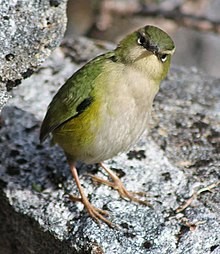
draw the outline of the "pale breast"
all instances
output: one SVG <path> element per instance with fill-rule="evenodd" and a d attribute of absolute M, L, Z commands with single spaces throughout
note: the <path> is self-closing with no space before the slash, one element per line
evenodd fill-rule
<path fill-rule="evenodd" d="M 102 124 L 96 134 L 96 137 L 86 153 L 87 155 L 83 160 L 88 163 L 92 163 L 102 161 L 110 158 L 121 152 L 128 150 L 132 145 L 136 143 L 139 138 L 146 128 L 149 121 L 153 100 L 158 90 L 158 86 L 153 82 L 148 80 L 145 75 L 132 68 L 119 66 L 116 71 L 111 71 L 109 75 L 107 75 L 105 80 L 107 84 L 104 88 L 105 89 L 102 93 L 102 106 L 100 110 L 100 116 L 102 120 Z"/>

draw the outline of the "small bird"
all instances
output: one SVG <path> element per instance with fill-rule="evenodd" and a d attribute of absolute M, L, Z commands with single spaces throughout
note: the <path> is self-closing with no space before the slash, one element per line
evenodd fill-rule
<path fill-rule="evenodd" d="M 79 201 L 83 203 L 88 213 L 96 222 L 100 224 L 100 220 L 112 227 L 115 225 L 107 219 L 108 213 L 105 211 L 95 207 L 88 200 L 80 183 L 76 167 L 76 162 L 81 161 L 87 164 L 98 163 L 109 175 L 112 181 L 108 181 L 94 176 L 95 181 L 106 184 L 116 189 L 121 196 L 142 204 L 147 204 L 147 202 L 137 198 L 133 192 L 128 191 L 118 177 L 108 168 L 102 162 L 117 155 L 118 153 L 126 151 L 135 144 L 147 127 L 150 117 L 151 110 L 154 98 L 159 89 L 160 83 L 166 76 L 170 67 L 171 57 L 176 49 L 173 41 L 164 31 L 157 27 L 148 25 L 126 36 L 118 45 L 115 50 L 108 52 L 93 59 L 72 75 L 59 90 L 50 103 L 45 117 L 42 123 L 40 133 L 40 141 L 43 142 L 51 132 L 53 143 L 57 143 L 63 149 L 80 194 L 80 197 L 70 195 L 71 201 Z"/>

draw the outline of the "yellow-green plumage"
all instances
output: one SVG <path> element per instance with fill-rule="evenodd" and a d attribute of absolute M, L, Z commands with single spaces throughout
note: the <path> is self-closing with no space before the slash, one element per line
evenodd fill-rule
<path fill-rule="evenodd" d="M 63 149 L 67 157 L 71 172 L 74 178 L 80 194 L 80 198 L 70 195 L 71 200 L 82 202 L 90 215 L 97 223 L 101 220 L 106 223 L 111 227 L 115 226 L 110 221 L 105 218 L 109 213 L 93 206 L 88 200 L 80 183 L 75 164 L 79 160 L 89 163 L 100 163 L 100 165 L 108 174 L 112 179 L 112 183 L 97 177 L 93 178 L 100 183 L 104 183 L 116 189 L 122 197 L 126 198 L 145 205 L 148 203 L 135 197 L 131 192 L 127 191 L 118 177 L 109 169 L 104 166 L 101 162 L 114 156 L 120 152 L 128 150 L 137 140 L 146 128 L 149 121 L 150 113 L 154 98 L 159 89 L 160 81 L 165 78 L 169 69 L 171 57 L 175 49 L 172 39 L 164 32 L 158 28 L 151 26 L 146 26 L 129 35 L 122 40 L 114 51 L 109 52 L 94 59 L 88 63 L 74 74 L 60 89 L 54 97 L 49 106 L 41 127 L 40 138 L 41 141 L 45 140 L 50 133 L 52 133 L 54 142 L 59 144 Z"/>
<path fill-rule="evenodd" d="M 160 82 L 167 74 L 170 64 L 171 55 L 175 48 L 173 42 L 167 34 L 158 28 L 150 26 L 146 26 L 125 38 L 114 51 L 105 54 L 94 59 L 88 63 L 72 76 L 58 92 L 53 99 L 49 107 L 41 128 L 41 132 L 40 139 L 43 141 L 51 131 L 53 135 L 53 140 L 63 148 L 69 160 L 74 161 L 81 160 L 87 163 L 93 163 L 102 161 L 112 157 L 118 153 L 126 150 L 135 143 L 145 129 L 149 120 L 153 100 L 159 89 Z M 166 62 L 161 60 L 166 55 Z M 142 44 L 140 40 L 144 40 Z"/>
<path fill-rule="evenodd" d="M 53 138 L 56 143 L 63 147 L 64 151 L 70 155 L 74 155 L 72 159 L 76 159 L 80 157 L 78 154 L 78 150 L 80 154 L 84 152 L 86 147 L 90 146 L 93 141 L 95 137 L 95 134 L 98 130 L 102 120 L 98 117 L 98 113 L 101 106 L 100 100 L 96 99 L 94 100 L 96 101 L 81 114 L 77 117 L 73 118 L 53 131 Z"/>

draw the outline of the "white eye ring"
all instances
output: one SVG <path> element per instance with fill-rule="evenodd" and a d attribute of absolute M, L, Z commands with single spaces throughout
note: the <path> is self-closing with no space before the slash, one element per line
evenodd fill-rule
<path fill-rule="evenodd" d="M 167 59 L 167 54 L 163 54 L 163 56 L 162 54 L 160 58 L 162 62 L 165 62 Z"/>
<path fill-rule="evenodd" d="M 142 45 L 141 40 L 139 37 L 137 41 L 138 44 Z"/>
<path fill-rule="evenodd" d="M 144 37 L 142 36 L 137 39 L 137 43 L 142 46 L 143 46 L 146 41 Z"/>

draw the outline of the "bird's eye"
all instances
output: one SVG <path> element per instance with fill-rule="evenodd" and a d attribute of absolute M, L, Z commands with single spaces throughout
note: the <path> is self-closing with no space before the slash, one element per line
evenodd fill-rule
<path fill-rule="evenodd" d="M 165 62 L 167 59 L 167 54 L 163 54 L 160 56 L 160 60 L 163 62 Z"/>
<path fill-rule="evenodd" d="M 137 43 L 141 45 L 143 45 L 145 42 L 145 38 L 141 36 L 141 37 L 138 38 Z"/>

